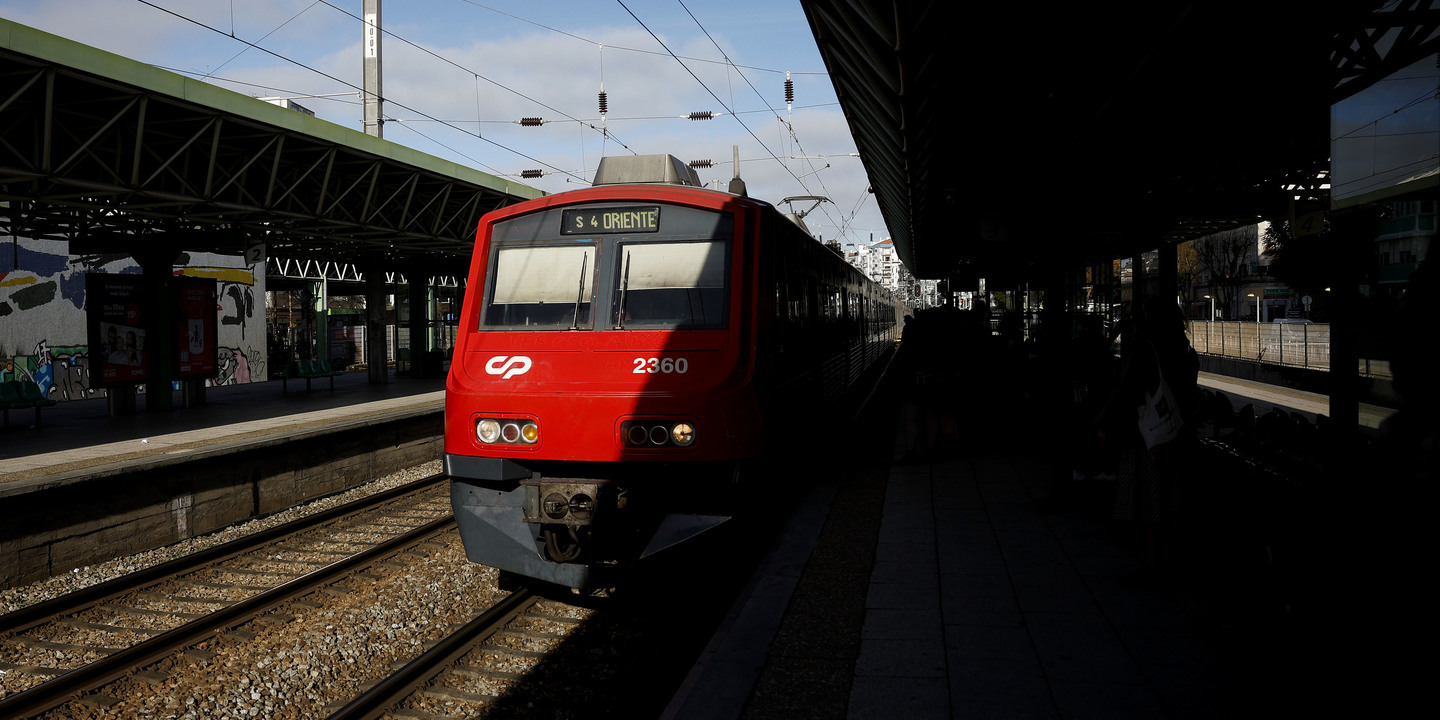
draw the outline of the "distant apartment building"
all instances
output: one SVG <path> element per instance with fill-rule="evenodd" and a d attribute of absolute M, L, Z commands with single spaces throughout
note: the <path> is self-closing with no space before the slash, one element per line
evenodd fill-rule
<path fill-rule="evenodd" d="M 938 280 L 922 280 L 915 278 L 901 262 L 891 239 L 868 245 L 859 245 L 844 253 L 847 262 L 900 298 L 910 308 L 932 307 L 940 303 Z"/>
<path fill-rule="evenodd" d="M 854 266 L 871 279 L 898 294 L 903 293 L 904 280 L 908 280 L 908 274 L 901 263 L 893 245 L 893 240 L 888 239 L 869 245 L 859 245 L 853 253 L 847 253 L 847 258 Z"/>
<path fill-rule="evenodd" d="M 1376 245 L 1377 279 L 1381 292 L 1398 296 L 1398 289 L 1405 287 L 1410 277 L 1427 256 L 1436 231 L 1437 219 L 1437 200 L 1404 200 L 1389 202 L 1389 216 L 1381 221 Z"/>

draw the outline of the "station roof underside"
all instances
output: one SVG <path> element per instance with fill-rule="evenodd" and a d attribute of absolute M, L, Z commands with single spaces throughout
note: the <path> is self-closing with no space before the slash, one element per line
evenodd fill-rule
<path fill-rule="evenodd" d="M 1433 0 L 1382 2 L 1252 2 L 1160 3 L 1129 0 L 1107 3 L 956 3 L 945 0 L 801 0 L 867 170 L 876 198 L 903 262 L 921 278 L 1032 276 L 1046 264 L 1068 267 L 1127 255 L 1264 219 L 1284 218 L 1294 194 L 1328 204 L 1323 178 L 1329 167 L 1329 113 L 1331 104 L 1440 49 L 1436 29 L 1440 22 Z"/>
<path fill-rule="evenodd" d="M 140 253 L 152 248 L 236 253 L 261 240 L 271 256 L 304 257 L 359 263 L 443 263 L 456 274 L 455 262 L 468 263 L 478 217 L 492 209 L 542 195 L 540 191 L 272 104 L 0 19 L 0 217 L 15 236 L 69 240 L 72 254 Z"/>

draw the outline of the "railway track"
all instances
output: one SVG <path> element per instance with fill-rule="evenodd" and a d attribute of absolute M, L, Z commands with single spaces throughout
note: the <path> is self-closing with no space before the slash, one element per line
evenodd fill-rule
<path fill-rule="evenodd" d="M 368 565 L 423 542 L 453 527 L 442 475 L 437 475 L 315 515 L 5 615 L 0 617 L 0 647 L 4 652 L 0 673 L 6 693 L 0 700 L 0 717 L 23 717 L 46 711 L 221 632 L 229 630 L 336 581 Z"/>
<path fill-rule="evenodd" d="M 539 599 L 527 589 L 515 592 L 343 706 L 329 715 L 328 720 L 369 720 L 386 717 L 408 720 L 435 720 L 452 716 L 446 709 L 457 711 L 453 716 L 465 717 L 459 713 L 493 704 L 514 680 L 544 657 L 544 651 L 508 646 L 497 640 L 509 625 L 536 609 Z M 523 628 L 511 632 L 526 640 L 558 643 L 564 633 L 526 635 Z M 578 620 L 550 614 L 551 621 L 568 628 L 579 624 Z"/>
<path fill-rule="evenodd" d="M 311 519 L 307 531 L 288 525 L 230 546 L 4 616 L 0 616 L 0 684 L 13 693 L 0 699 L 0 717 L 103 720 L 134 717 L 396 718 L 402 720 L 444 720 L 487 713 L 516 718 L 655 716 L 682 678 L 723 610 L 723 593 L 706 601 L 719 606 L 698 613 L 693 587 L 714 587 L 721 562 L 680 556 L 615 599 L 597 600 L 561 595 L 540 598 L 499 589 L 497 571 L 469 562 L 450 521 L 438 517 L 417 533 L 358 554 L 361 535 L 396 532 L 397 516 L 421 516 L 403 498 L 414 487 L 374 500 L 390 506 L 362 520 L 352 520 L 354 506 Z M 258 576 L 278 570 L 272 563 L 295 560 L 301 552 L 339 553 L 303 575 L 260 588 Z M 43 668 L 25 658 L 55 653 L 91 656 Z M 711 540 L 720 556 L 734 561 L 733 543 Z M 435 488 L 438 515 L 448 515 L 448 494 Z M 34 682 L 16 690 L 19 677 Z"/>

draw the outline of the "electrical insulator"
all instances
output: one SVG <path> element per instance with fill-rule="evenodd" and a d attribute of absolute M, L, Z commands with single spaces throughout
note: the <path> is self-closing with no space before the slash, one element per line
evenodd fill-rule
<path fill-rule="evenodd" d="M 784 88 L 785 98 L 787 105 L 794 103 L 794 87 L 792 79 L 787 78 L 784 83 Z"/>
<path fill-rule="evenodd" d="M 687 164 L 692 168 L 708 168 L 713 167 L 714 163 L 711 159 L 706 159 L 704 160 L 697 160 L 691 161 Z"/>
<path fill-rule="evenodd" d="M 543 171 L 536 169 L 530 170 L 523 170 L 520 176 L 525 179 L 535 179 L 543 177 Z"/>
<path fill-rule="evenodd" d="M 521 119 L 520 124 L 523 126 L 539 126 L 543 124 L 542 118 L 538 117 L 526 117 Z"/>
<path fill-rule="evenodd" d="M 688 115 L 688 117 L 691 121 L 704 120 L 709 120 L 713 118 L 714 114 L 712 111 L 702 111 L 698 112 L 693 112 Z"/>
<path fill-rule="evenodd" d="M 608 110 L 608 100 L 606 92 L 602 90 L 598 93 L 599 111 L 603 116 Z"/>

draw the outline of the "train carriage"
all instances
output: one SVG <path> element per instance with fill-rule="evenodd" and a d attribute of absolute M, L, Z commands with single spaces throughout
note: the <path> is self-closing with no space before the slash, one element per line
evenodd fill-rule
<path fill-rule="evenodd" d="M 700 188 L 692 170 L 668 155 L 604 159 L 593 187 L 540 198 L 492 212 L 481 219 L 446 394 L 445 467 L 452 479 L 452 501 L 469 559 L 518 574 L 577 588 L 608 586 L 637 561 L 722 523 L 762 499 L 735 481 L 739 466 L 776 446 L 804 447 L 804 418 L 825 411 L 892 345 L 900 309 L 893 300 L 770 205 L 741 195 Z"/>

